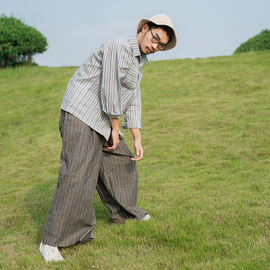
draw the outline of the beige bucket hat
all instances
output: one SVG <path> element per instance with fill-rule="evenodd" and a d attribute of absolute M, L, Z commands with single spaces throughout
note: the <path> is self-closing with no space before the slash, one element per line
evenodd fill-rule
<path fill-rule="evenodd" d="M 171 20 L 169 17 L 163 14 L 159 14 L 154 16 L 149 19 L 142 19 L 139 23 L 137 29 L 137 34 L 140 32 L 144 24 L 149 23 L 147 22 L 152 22 L 157 25 L 163 25 L 167 26 L 171 28 L 173 32 L 173 35 L 172 39 L 166 47 L 164 51 L 169 50 L 175 47 L 177 42 L 176 32 L 175 32 L 172 21 Z"/>

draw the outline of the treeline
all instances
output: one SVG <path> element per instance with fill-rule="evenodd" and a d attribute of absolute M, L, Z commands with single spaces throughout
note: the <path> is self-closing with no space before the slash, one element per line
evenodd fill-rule
<path fill-rule="evenodd" d="M 48 44 L 46 38 L 38 31 L 33 27 L 28 26 L 20 20 L 12 16 L 8 17 L 3 14 L 0 17 L 0 67 L 14 66 L 21 64 L 26 64 L 31 65 L 33 56 L 38 53 L 42 53 L 47 50 Z"/>
<path fill-rule="evenodd" d="M 266 30 L 268 29 L 261 31 L 261 33 L 248 40 L 244 43 L 241 44 L 239 48 L 236 49 L 234 53 L 239 53 L 253 51 L 259 51 L 270 50 L 270 30 Z"/>
<path fill-rule="evenodd" d="M 8 17 L 3 14 L 0 17 L 0 68 L 3 67 L 21 65 L 21 64 L 30 66 L 32 63 L 33 56 L 39 53 L 42 53 L 46 51 L 48 47 L 47 39 L 38 31 L 33 27 L 27 25 L 19 19 L 12 16 Z M 234 53 L 239 53 L 253 51 L 257 51 L 270 50 L 270 30 L 265 29 L 259 34 L 248 40 L 240 45 L 240 47 L 236 49 Z"/>

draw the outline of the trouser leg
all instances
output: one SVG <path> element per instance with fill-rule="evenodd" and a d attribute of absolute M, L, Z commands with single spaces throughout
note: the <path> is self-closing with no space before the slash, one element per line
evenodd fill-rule
<path fill-rule="evenodd" d="M 132 154 L 122 138 L 120 136 L 120 142 L 116 150 L 112 152 L 103 151 L 102 153 L 101 162 L 99 170 L 99 177 L 97 186 L 97 190 L 101 199 L 104 204 L 110 211 L 110 219 L 111 223 L 122 223 L 128 218 L 136 218 L 141 219 L 148 213 L 137 206 L 136 207 L 138 188 L 138 172 L 136 162 L 131 160 Z"/>
<path fill-rule="evenodd" d="M 62 140 L 62 150 L 60 159 L 61 165 L 58 178 L 57 187 L 55 193 L 43 232 L 42 241 L 47 244 L 53 246 L 68 246 L 78 242 L 82 242 L 93 239 L 93 232 L 96 222 L 95 214 L 93 206 L 93 198 L 97 183 L 102 150 L 102 146 L 106 140 L 103 137 L 94 131 L 88 126 L 67 112 L 61 111 L 59 124 Z"/>

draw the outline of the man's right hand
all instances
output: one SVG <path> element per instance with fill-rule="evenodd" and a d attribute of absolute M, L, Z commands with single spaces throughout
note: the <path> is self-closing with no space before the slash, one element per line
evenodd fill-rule
<path fill-rule="evenodd" d="M 106 148 L 106 151 L 112 151 L 116 149 L 119 143 L 119 130 L 112 130 L 111 133 L 110 138 L 108 142 L 109 143 L 109 147 Z"/>
<path fill-rule="evenodd" d="M 108 140 L 109 145 L 110 146 L 106 148 L 106 151 L 112 151 L 116 149 L 119 143 L 119 120 L 115 118 L 111 118 L 110 116 L 111 126 L 112 124 L 112 129 L 109 141 Z"/>

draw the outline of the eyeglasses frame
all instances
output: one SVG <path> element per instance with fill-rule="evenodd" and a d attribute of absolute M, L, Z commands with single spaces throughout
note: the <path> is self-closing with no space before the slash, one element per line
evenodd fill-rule
<path fill-rule="evenodd" d="M 164 50 L 166 49 L 166 45 L 168 44 L 162 43 L 159 41 L 158 41 L 157 37 L 154 36 L 151 28 L 148 26 L 152 36 L 151 42 L 155 44 L 158 44 L 158 46 L 157 46 L 159 50 Z"/>

